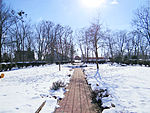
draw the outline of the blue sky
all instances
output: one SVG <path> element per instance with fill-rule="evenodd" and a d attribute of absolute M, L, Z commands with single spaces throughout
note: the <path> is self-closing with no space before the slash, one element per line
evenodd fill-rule
<path fill-rule="evenodd" d="M 117 30 L 122 29 L 120 30 L 126 29 L 128 29 L 127 30 L 131 28 L 130 24 L 133 17 L 133 14 L 136 9 L 142 5 L 146 3 L 147 0 L 2 0 L 4 1 L 12 8 L 16 10 L 17 11 L 21 10 L 25 11 L 28 15 L 28 18 L 30 18 L 34 24 L 42 20 L 49 20 L 57 24 L 68 25 L 72 27 L 75 30 L 79 28 L 85 27 L 89 25 L 92 20 L 100 14 L 100 16 L 104 25 L 109 27 L 110 29 Z"/>

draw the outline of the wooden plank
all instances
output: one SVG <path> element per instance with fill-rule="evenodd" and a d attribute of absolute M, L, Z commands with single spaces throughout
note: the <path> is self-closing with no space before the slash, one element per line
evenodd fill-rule
<path fill-rule="evenodd" d="M 45 104 L 46 103 L 46 99 L 37 110 L 35 113 L 39 113 Z"/>

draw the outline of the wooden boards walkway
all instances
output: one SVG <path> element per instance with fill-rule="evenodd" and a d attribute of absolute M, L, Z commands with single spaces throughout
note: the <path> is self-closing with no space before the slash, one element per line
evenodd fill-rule
<path fill-rule="evenodd" d="M 82 68 L 77 68 L 73 70 L 75 71 L 74 72 L 69 85 L 69 86 L 66 88 L 70 90 L 65 93 L 65 98 L 62 99 L 59 103 L 60 107 L 56 109 L 54 113 L 97 113 L 93 111 L 94 109 L 93 110 L 93 105 L 91 103 L 90 95 L 90 91 L 85 79 L 85 77 L 81 69 Z"/>

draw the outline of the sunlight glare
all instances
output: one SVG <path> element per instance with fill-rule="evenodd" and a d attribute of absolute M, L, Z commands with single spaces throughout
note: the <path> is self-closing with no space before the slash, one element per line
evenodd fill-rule
<path fill-rule="evenodd" d="M 82 4 L 86 7 L 91 8 L 96 8 L 101 7 L 99 6 L 105 2 L 105 0 L 81 0 Z"/>

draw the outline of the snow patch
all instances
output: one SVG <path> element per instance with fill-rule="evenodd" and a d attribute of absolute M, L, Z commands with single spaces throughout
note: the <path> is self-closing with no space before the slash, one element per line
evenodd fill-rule
<path fill-rule="evenodd" d="M 45 105 L 40 113 L 50 113 L 54 112 L 55 108 L 59 107 L 57 103 L 57 99 L 56 99 L 52 96 L 55 96 L 59 98 L 63 98 L 64 97 L 63 93 L 65 92 L 63 88 L 59 89 L 59 90 L 54 92 L 50 92 L 50 88 L 54 82 L 59 81 L 63 81 L 67 85 L 70 81 L 70 77 L 66 76 L 68 75 L 72 75 L 73 71 L 74 70 L 70 71 L 70 69 L 65 65 L 61 66 L 61 70 L 63 71 L 59 71 L 59 66 L 54 64 L 52 65 L 48 65 L 37 67 L 32 67 L 26 68 L 10 71 L 3 72 L 6 76 L 2 79 L 0 79 L 0 113 L 34 113 L 46 99 L 46 103 Z"/>
<path fill-rule="evenodd" d="M 111 107 L 111 109 L 106 109 L 102 112 L 104 113 L 108 113 L 125 112 L 125 113 L 130 112 L 147 113 L 149 112 L 150 104 L 150 100 L 149 96 L 150 92 L 150 77 L 149 72 L 150 74 L 150 69 L 149 67 L 139 66 L 138 65 L 132 66 L 123 66 L 116 64 L 110 65 L 112 64 L 102 64 L 98 66 L 100 67 L 99 71 L 101 78 L 96 78 L 94 76 L 96 72 L 96 65 L 90 64 L 89 63 L 85 69 L 85 73 L 87 77 L 88 84 L 91 85 L 92 90 L 105 89 L 107 89 L 110 96 L 102 99 L 103 107 L 110 106 L 112 102 L 115 106 L 116 107 Z M 99 79 L 99 83 L 97 80 Z"/>

